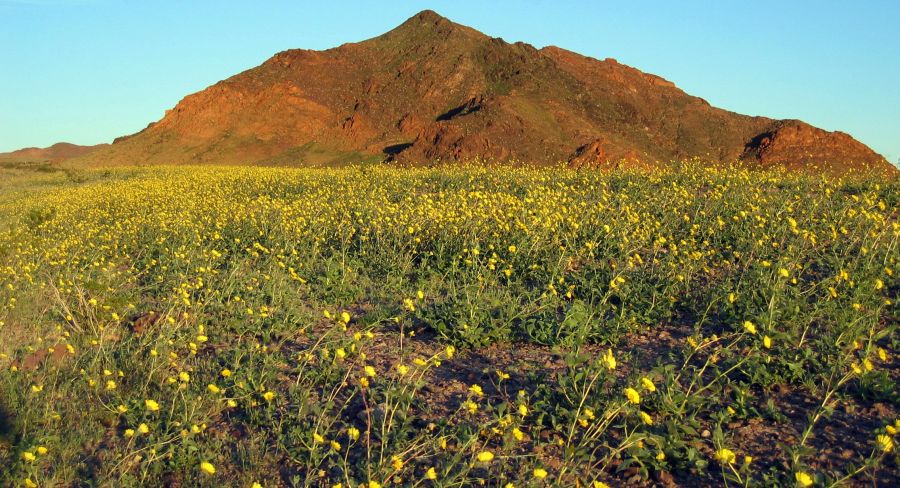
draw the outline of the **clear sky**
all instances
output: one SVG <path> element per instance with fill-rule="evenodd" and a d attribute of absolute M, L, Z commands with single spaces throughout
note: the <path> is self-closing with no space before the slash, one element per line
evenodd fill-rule
<path fill-rule="evenodd" d="M 186 95 L 260 63 L 278 51 L 293 48 L 322 49 L 369 38 L 389 30 L 422 9 L 430 8 L 450 19 L 511 42 L 521 40 L 539 47 L 552 44 L 600 59 L 608 57 L 669 79 L 689 93 L 704 98 L 714 105 L 737 112 L 779 118 L 799 118 L 822 128 L 846 131 L 896 163 L 900 157 L 900 0 L 760 0 L 748 2 L 714 0 L 524 1 L 373 1 L 369 2 L 231 1 L 0 0 L 0 152 L 63 141 L 85 144 L 108 142 L 120 135 L 134 133 L 160 117 Z"/>

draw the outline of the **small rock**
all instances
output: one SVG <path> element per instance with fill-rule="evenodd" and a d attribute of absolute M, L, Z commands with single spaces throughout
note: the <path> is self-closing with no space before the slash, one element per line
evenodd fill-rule
<path fill-rule="evenodd" d="M 132 332 L 136 335 L 142 335 L 151 327 L 156 324 L 160 317 L 160 315 L 152 310 L 137 317 L 131 324 Z"/>
<path fill-rule="evenodd" d="M 873 409 L 877 412 L 880 417 L 893 417 L 890 407 L 880 402 L 873 405 Z"/>
<path fill-rule="evenodd" d="M 676 485 L 673 476 L 669 472 L 665 471 L 659 471 L 655 473 L 656 481 L 664 486 L 671 487 Z"/>
<path fill-rule="evenodd" d="M 357 414 L 356 416 L 359 421 L 363 422 L 367 422 L 368 419 L 367 410 L 361 409 Z"/>

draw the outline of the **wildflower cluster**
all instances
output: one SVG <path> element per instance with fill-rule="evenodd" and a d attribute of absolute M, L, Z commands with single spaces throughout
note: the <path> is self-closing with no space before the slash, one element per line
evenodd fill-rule
<path fill-rule="evenodd" d="M 85 475 L 103 486 L 163 485 L 173 480 L 213 486 L 539 486 L 616 486 L 629 479 L 695 478 L 708 485 L 827 485 L 870 478 L 897 484 L 896 304 L 898 255 L 897 181 L 684 166 L 656 172 L 583 172 L 558 168 L 303 169 L 195 167 L 127 169 L 32 175 L 0 194 L 0 484 L 32 486 L 79 485 Z M 833 436 L 835 411 L 854 434 Z"/>

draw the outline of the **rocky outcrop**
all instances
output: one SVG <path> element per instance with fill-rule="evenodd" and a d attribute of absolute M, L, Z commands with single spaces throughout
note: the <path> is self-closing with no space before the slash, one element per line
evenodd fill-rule
<path fill-rule="evenodd" d="M 775 122 L 769 129 L 757 135 L 748 142 L 741 156 L 744 160 L 756 162 L 762 166 L 770 166 L 781 165 L 793 168 L 798 168 L 804 165 L 818 165 L 824 168 L 836 165 L 845 168 L 864 169 L 878 165 L 883 162 L 884 158 L 847 134 L 839 131 L 831 132 L 823 130 L 797 120 Z"/>

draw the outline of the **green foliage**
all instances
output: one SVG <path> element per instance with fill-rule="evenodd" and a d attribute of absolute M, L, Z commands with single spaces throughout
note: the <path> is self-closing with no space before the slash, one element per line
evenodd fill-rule
<path fill-rule="evenodd" d="M 883 447 L 895 435 L 898 400 L 893 366 L 897 350 L 897 182 L 685 167 L 652 174 L 478 167 L 397 170 L 372 166 L 306 170 L 259 168 L 157 168 L 78 172 L 74 177 L 39 172 L 0 193 L 0 479 L 5 484 L 236 485 L 358 486 L 366 482 L 458 486 L 491 483 L 574 485 L 676 476 L 703 484 L 792 485 L 802 473 L 821 483 L 858 479 L 864 473 L 890 482 L 897 451 Z M 854 432 L 840 458 L 816 437 L 839 413 Z M 760 447 L 770 427 L 784 436 Z"/>

